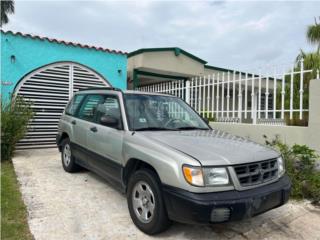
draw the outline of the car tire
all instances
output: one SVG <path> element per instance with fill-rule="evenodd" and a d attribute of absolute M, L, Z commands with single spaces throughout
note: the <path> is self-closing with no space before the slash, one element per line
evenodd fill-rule
<path fill-rule="evenodd" d="M 75 159 L 72 153 L 70 142 L 69 138 L 66 138 L 62 140 L 61 145 L 61 157 L 63 169 L 67 172 L 71 173 L 76 172 L 80 170 L 80 166 L 75 163 Z"/>
<path fill-rule="evenodd" d="M 137 171 L 132 174 L 129 180 L 127 192 L 127 198 L 128 206 L 131 218 L 135 225 L 143 232 L 149 235 L 153 235 L 164 231 L 170 227 L 171 223 L 168 217 L 164 201 L 162 196 L 162 192 L 160 188 L 160 180 L 155 172 L 151 170 L 147 169 L 142 169 Z M 148 211 L 150 211 L 146 214 L 143 214 Z M 143 201 L 149 197 L 145 202 Z M 145 219 L 144 216 L 148 216 Z"/>

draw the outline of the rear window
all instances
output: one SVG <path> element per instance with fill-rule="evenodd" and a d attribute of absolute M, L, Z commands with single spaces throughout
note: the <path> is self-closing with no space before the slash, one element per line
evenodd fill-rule
<path fill-rule="evenodd" d="M 66 109 L 66 114 L 74 116 L 76 112 L 77 108 L 78 110 L 79 105 L 84 97 L 85 95 L 84 95 L 79 94 L 75 95 L 69 104 Z"/>

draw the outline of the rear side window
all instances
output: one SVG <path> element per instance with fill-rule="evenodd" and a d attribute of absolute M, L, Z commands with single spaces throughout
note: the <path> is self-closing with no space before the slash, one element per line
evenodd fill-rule
<path fill-rule="evenodd" d="M 85 95 L 83 95 L 77 94 L 79 95 L 75 95 L 69 104 L 66 109 L 66 114 L 74 116 L 78 107 Z"/>
<path fill-rule="evenodd" d="M 104 100 L 102 95 L 88 95 L 81 106 L 80 111 L 79 109 L 78 116 L 79 118 L 84 120 L 93 122 L 94 121 L 95 113 L 96 113 L 98 104 L 102 102 Z"/>

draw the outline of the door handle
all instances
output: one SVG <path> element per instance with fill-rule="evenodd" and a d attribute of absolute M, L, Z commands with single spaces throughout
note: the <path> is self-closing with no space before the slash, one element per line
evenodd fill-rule
<path fill-rule="evenodd" d="M 92 127 L 91 126 L 90 131 L 95 132 L 97 132 L 97 128 L 96 127 Z"/>
<path fill-rule="evenodd" d="M 76 125 L 76 121 L 74 120 L 70 122 L 74 125 Z"/>

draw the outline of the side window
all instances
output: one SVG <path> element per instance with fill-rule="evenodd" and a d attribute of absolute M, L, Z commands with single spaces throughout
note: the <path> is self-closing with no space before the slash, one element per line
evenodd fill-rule
<path fill-rule="evenodd" d="M 118 129 L 122 129 L 122 125 L 121 112 L 119 102 L 117 97 L 115 96 L 110 96 L 106 95 L 108 96 L 104 96 L 104 100 L 98 104 L 96 114 L 96 122 L 100 124 L 100 120 L 102 116 L 109 116 L 113 118 L 117 119 L 118 123 L 114 128 Z"/>
<path fill-rule="evenodd" d="M 88 121 L 94 121 L 94 119 L 98 104 L 103 101 L 103 96 L 99 95 L 88 95 L 86 99 L 84 101 L 79 111 L 78 116 L 81 119 Z"/>
<path fill-rule="evenodd" d="M 66 109 L 66 114 L 74 116 L 76 111 L 78 107 L 85 95 L 83 95 L 77 94 L 79 95 L 75 95 L 69 104 Z"/>

